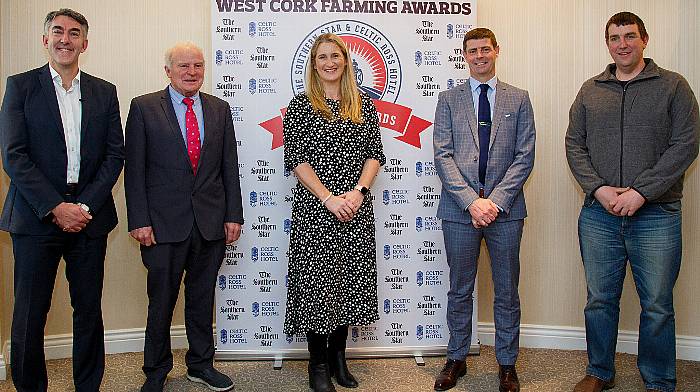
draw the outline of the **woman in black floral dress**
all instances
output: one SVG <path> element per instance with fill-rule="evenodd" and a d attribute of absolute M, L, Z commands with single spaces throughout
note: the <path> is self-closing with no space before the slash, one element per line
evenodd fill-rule
<path fill-rule="evenodd" d="M 335 391 L 330 377 L 334 376 L 339 385 L 356 388 L 358 382 L 348 371 L 345 359 L 345 349 L 349 325 L 366 325 L 378 320 L 376 274 L 376 252 L 374 218 L 369 189 L 384 160 L 376 110 L 369 96 L 359 93 L 347 48 L 338 36 L 324 33 L 315 40 L 307 66 L 306 91 L 291 100 L 284 118 L 284 165 L 299 178 L 294 194 L 289 252 L 289 278 L 285 325 L 285 334 L 306 334 L 310 353 L 309 382 L 313 391 Z"/>

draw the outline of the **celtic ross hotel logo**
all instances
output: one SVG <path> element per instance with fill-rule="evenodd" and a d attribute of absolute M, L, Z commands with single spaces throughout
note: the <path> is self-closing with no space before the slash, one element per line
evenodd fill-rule
<path fill-rule="evenodd" d="M 393 45 L 381 31 L 370 25 L 359 21 L 349 20 L 336 20 L 320 25 L 301 40 L 290 65 L 290 82 L 294 95 L 304 92 L 304 83 L 307 63 L 313 43 L 318 36 L 327 32 L 335 33 L 343 40 L 351 53 L 353 73 L 360 90 L 372 98 L 377 109 L 380 127 L 398 134 L 395 139 L 419 149 L 421 148 L 420 133 L 433 124 L 412 114 L 412 108 L 397 103 L 402 84 L 402 69 L 399 56 Z M 280 115 L 258 124 L 272 135 L 272 150 L 283 146 L 282 127 L 282 119 L 287 109 L 282 107 Z"/>

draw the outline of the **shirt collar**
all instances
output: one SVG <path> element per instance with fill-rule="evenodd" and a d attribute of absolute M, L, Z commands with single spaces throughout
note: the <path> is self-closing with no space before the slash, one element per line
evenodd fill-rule
<path fill-rule="evenodd" d="M 471 90 L 473 94 L 477 93 L 476 94 L 480 93 L 480 89 L 479 86 L 483 83 L 471 77 L 470 76 L 469 81 Z M 495 90 L 497 82 L 497 78 L 495 75 L 494 77 L 487 81 L 485 84 L 489 85 L 490 89 L 491 89 Z"/>
<path fill-rule="evenodd" d="M 55 81 L 59 81 L 60 84 L 62 84 L 62 79 L 59 73 L 49 64 L 49 68 L 52 80 Z M 73 87 L 74 86 L 79 84 L 81 76 L 81 72 L 79 68 L 78 72 L 72 82 Z"/>
<path fill-rule="evenodd" d="M 169 85 L 168 87 L 171 98 L 175 103 L 183 104 L 184 106 L 183 99 L 186 97 L 180 93 L 171 86 L 173 85 Z M 193 99 L 194 103 L 196 106 L 200 98 L 199 90 L 196 94 L 190 97 L 189 98 Z"/>

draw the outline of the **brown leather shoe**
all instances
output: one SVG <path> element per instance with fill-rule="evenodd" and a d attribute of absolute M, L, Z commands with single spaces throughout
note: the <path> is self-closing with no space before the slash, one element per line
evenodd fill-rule
<path fill-rule="evenodd" d="M 456 386 L 458 379 L 466 374 L 466 362 L 456 360 L 448 359 L 440 373 L 436 379 L 434 386 L 434 390 L 439 391 L 446 391 Z"/>
<path fill-rule="evenodd" d="M 499 392 L 520 392 L 520 386 L 516 370 L 514 365 L 500 365 L 499 368 Z"/>
<path fill-rule="evenodd" d="M 613 388 L 615 384 L 614 378 L 609 381 L 605 381 L 598 378 L 590 375 L 586 375 L 582 380 L 577 383 L 573 391 L 574 392 L 599 392 L 603 390 L 607 390 Z"/>

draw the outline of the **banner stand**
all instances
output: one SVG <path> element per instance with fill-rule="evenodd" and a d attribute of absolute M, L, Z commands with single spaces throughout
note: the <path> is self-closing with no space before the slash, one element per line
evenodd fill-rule
<path fill-rule="evenodd" d="M 407 347 L 399 349 L 392 347 L 364 347 L 348 348 L 345 356 L 349 359 L 367 359 L 390 358 L 414 357 L 417 366 L 424 366 L 423 357 L 444 356 L 446 351 L 446 346 L 436 346 L 426 350 L 426 347 L 418 346 L 420 347 Z M 280 370 L 284 360 L 307 360 L 309 356 L 307 349 L 293 349 L 280 353 L 261 352 L 254 350 L 238 350 L 216 351 L 214 359 L 217 361 L 250 361 L 273 360 L 273 369 Z M 469 355 L 480 355 L 480 343 L 478 342 L 470 347 Z"/>
<path fill-rule="evenodd" d="M 348 347 L 346 351 L 346 357 L 349 359 L 368 359 L 389 358 L 414 357 L 417 366 L 424 366 L 425 364 L 423 357 L 446 356 L 446 345 L 438 345 L 429 347 L 424 346 L 402 347 Z M 214 358 L 217 361 L 249 361 L 272 360 L 274 370 L 281 370 L 284 359 L 293 360 L 306 360 L 310 357 L 307 349 L 301 348 L 287 349 L 277 353 L 265 351 L 253 350 L 220 350 L 217 348 Z M 472 333 L 472 337 L 477 337 L 476 318 L 478 302 L 477 301 L 476 286 L 473 296 L 474 304 L 474 313 Z M 473 338 L 468 355 L 480 355 L 480 340 L 477 338 Z"/>
<path fill-rule="evenodd" d="M 371 325 L 349 328 L 348 358 L 414 357 L 419 365 L 424 356 L 444 356 L 449 337 L 446 314 L 449 279 L 441 222 L 436 216 L 441 194 L 441 185 L 434 161 L 432 133 L 438 94 L 468 81 L 469 72 L 462 56 L 462 38 L 477 24 L 477 0 L 211 0 L 211 57 L 206 66 L 213 94 L 229 103 L 236 136 L 239 169 L 245 221 L 239 240 L 228 247 L 216 284 L 216 360 L 274 360 L 276 368 L 285 359 L 307 359 L 306 336 L 288 336 L 283 333 L 288 279 L 287 264 L 291 226 L 291 211 L 297 179 L 284 166 L 283 116 L 292 97 L 305 91 L 304 77 L 313 42 L 320 34 L 333 33 L 343 40 L 351 54 L 353 74 L 361 91 L 371 97 L 376 107 L 386 164 L 382 167 L 367 197 L 373 202 L 376 231 L 377 285 L 379 320 Z M 471 353 L 478 354 L 477 311 L 475 291 Z"/>

